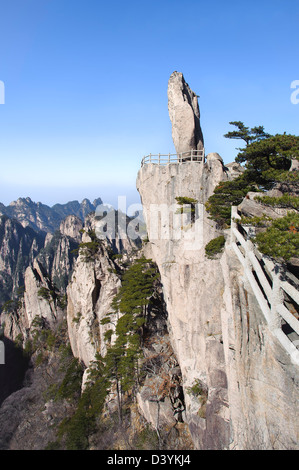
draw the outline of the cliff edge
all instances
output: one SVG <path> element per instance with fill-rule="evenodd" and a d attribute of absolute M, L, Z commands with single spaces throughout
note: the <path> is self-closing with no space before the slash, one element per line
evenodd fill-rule
<path fill-rule="evenodd" d="M 222 232 L 226 240 L 224 252 L 210 260 L 205 253 L 206 244 L 219 235 L 216 225 L 208 216 L 204 205 L 218 183 L 231 178 L 218 154 L 210 154 L 202 161 L 174 163 L 163 165 L 151 163 L 142 165 L 137 177 L 137 188 L 140 194 L 147 226 L 149 243 L 153 259 L 159 267 L 168 316 L 170 337 L 182 374 L 186 406 L 186 418 L 196 449 L 298 449 L 298 417 L 297 413 L 298 381 L 298 368 L 269 329 L 251 286 L 246 278 L 243 267 L 231 247 L 229 230 Z M 180 202 L 186 202 L 185 211 Z"/>

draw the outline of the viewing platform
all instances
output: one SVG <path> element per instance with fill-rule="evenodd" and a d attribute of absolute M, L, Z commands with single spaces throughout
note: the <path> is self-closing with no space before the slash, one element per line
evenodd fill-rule
<path fill-rule="evenodd" d="M 151 154 L 144 156 L 141 162 L 141 167 L 147 164 L 156 164 L 161 166 L 165 166 L 171 164 L 181 164 L 189 162 L 204 163 L 205 161 L 205 150 L 204 149 L 200 150 L 192 150 L 188 151 L 178 154 Z"/>

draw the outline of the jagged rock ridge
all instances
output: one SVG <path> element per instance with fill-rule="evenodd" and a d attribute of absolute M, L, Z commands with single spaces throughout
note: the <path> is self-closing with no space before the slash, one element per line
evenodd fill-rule
<path fill-rule="evenodd" d="M 40 202 L 35 203 L 28 197 L 26 198 L 20 198 L 16 201 L 14 201 L 7 206 L 0 204 L 0 215 L 6 215 L 19 221 L 24 227 L 29 226 L 34 229 L 53 233 L 54 231 L 59 229 L 59 226 L 62 220 L 69 215 L 74 215 L 78 217 L 83 221 L 86 216 L 91 212 L 95 211 L 98 205 L 102 204 L 101 198 L 95 199 L 92 204 L 88 199 L 85 199 L 80 203 L 76 201 L 69 202 L 65 204 L 55 204 L 52 208 Z"/>

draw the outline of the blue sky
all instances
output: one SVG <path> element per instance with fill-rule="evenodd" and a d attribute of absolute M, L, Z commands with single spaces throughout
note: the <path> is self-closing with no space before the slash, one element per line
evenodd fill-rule
<path fill-rule="evenodd" d="M 266 132 L 298 134 L 299 106 L 291 103 L 291 83 L 299 78 L 298 55 L 299 33 L 299 0 L 206 1 L 198 0 L 105 1 L 99 0 L 0 0 L 0 80 L 5 84 L 5 104 L 0 105 L 0 201 L 7 204 L 19 197 L 28 197 L 50 205 L 76 199 L 101 197 L 106 202 L 115 204 L 118 195 L 127 195 L 128 204 L 140 201 L 134 185 L 142 156 L 146 154 L 174 152 L 167 106 L 167 85 L 169 77 L 174 70 L 182 72 L 190 86 L 200 97 L 201 122 L 205 140 L 206 153 L 218 152 L 227 164 L 234 160 L 239 143 L 222 137 L 230 129 L 229 121 L 242 120 L 247 126 L 264 125 Z"/>

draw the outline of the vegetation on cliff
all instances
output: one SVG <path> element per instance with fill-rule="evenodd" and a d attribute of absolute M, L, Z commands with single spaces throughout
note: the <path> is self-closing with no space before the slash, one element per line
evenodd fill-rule
<path fill-rule="evenodd" d="M 262 204 L 280 208 L 290 209 L 290 212 L 279 220 L 275 221 L 268 217 L 267 220 L 259 219 L 258 224 L 265 229 L 258 234 L 255 240 L 260 251 L 276 259 L 286 261 L 293 256 L 298 256 L 299 248 L 299 228 L 297 211 L 299 206 L 299 174 L 298 170 L 291 171 L 293 162 L 299 159 L 299 136 L 283 134 L 270 135 L 264 132 L 264 128 L 260 126 L 250 129 L 240 121 L 231 122 L 237 129 L 226 134 L 225 137 L 235 139 L 241 139 L 245 141 L 246 147 L 240 150 L 235 160 L 239 163 L 244 165 L 245 170 L 242 175 L 233 180 L 219 183 L 215 189 L 214 193 L 209 199 L 206 206 L 211 218 L 217 223 L 220 228 L 226 228 L 230 226 L 231 206 L 240 204 L 249 191 L 260 192 L 260 196 L 255 197 Z M 276 197 L 263 196 L 266 190 L 279 189 L 280 194 Z M 244 222 L 254 225 L 256 222 L 254 218 L 248 219 Z"/>
<path fill-rule="evenodd" d="M 222 235 L 219 236 L 213 239 L 209 242 L 207 244 L 205 247 L 205 253 L 208 258 L 213 259 L 214 259 L 216 255 L 222 251 L 225 243 L 225 237 Z"/>
<path fill-rule="evenodd" d="M 55 440 L 48 444 L 47 449 L 83 450 L 90 448 L 91 442 L 97 447 L 109 449 L 118 438 L 133 443 L 135 448 L 161 448 L 163 441 L 160 422 L 155 431 L 144 422 L 138 431 L 132 432 L 130 424 L 136 411 L 136 396 L 151 368 L 157 372 L 161 366 L 158 367 L 159 358 L 154 355 L 144 356 L 144 346 L 152 341 L 149 311 L 160 308 L 161 298 L 158 292 L 159 274 L 156 265 L 149 259 L 142 257 L 136 259 L 128 265 L 124 263 L 121 275 L 122 285 L 113 300 L 111 311 L 102 319 L 101 324 L 113 327 L 106 331 L 107 351 L 104 357 L 98 353 L 89 367 L 82 394 L 77 393 L 82 372 L 80 365 L 75 359 L 69 362 L 62 380 L 50 390 L 50 396 L 56 401 L 67 399 L 73 403 L 73 412 L 59 423 Z M 159 392 L 164 399 L 170 392 L 169 380 L 164 378 L 159 386 Z M 168 357 L 162 351 L 160 355 L 167 363 Z"/>
<path fill-rule="evenodd" d="M 122 277 L 122 286 L 112 302 L 112 311 L 102 320 L 102 324 L 110 323 L 111 319 L 108 317 L 117 313 L 119 317 L 114 330 L 108 330 L 109 335 L 105 334 L 109 342 L 113 333 L 115 335 L 115 339 L 108 349 L 107 354 L 103 360 L 108 381 L 115 388 L 117 398 L 119 422 L 122 423 L 123 411 L 123 396 L 128 392 L 135 393 L 140 380 L 142 352 L 141 348 L 143 328 L 146 322 L 146 315 L 147 309 L 155 290 L 155 283 L 159 277 L 157 268 L 151 260 L 142 257 L 134 262 L 124 273 Z"/>

